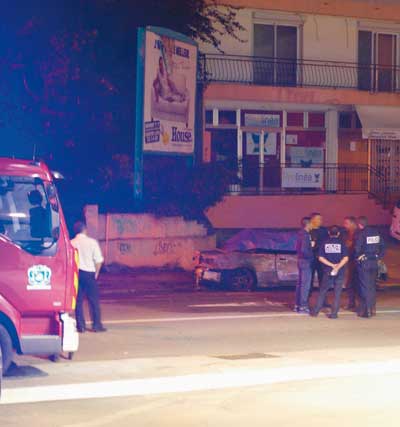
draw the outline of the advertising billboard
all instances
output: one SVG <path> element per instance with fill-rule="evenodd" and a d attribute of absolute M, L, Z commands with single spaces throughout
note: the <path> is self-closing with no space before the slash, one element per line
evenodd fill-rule
<path fill-rule="evenodd" d="M 169 32 L 152 31 L 151 28 L 145 30 L 145 41 L 143 104 L 143 151 L 160 153 L 192 155 L 194 151 L 195 137 L 196 78 L 197 62 L 197 45 L 191 41 L 175 37 L 175 33 Z"/>

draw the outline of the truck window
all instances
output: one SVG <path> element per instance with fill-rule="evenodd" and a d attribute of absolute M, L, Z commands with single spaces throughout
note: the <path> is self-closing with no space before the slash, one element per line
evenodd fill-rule
<path fill-rule="evenodd" d="M 53 184 L 44 182 L 40 179 L 36 178 L 31 178 L 7 176 L 0 176 L 0 234 L 12 241 L 23 249 L 33 254 L 40 254 L 55 246 L 59 237 L 59 211 L 57 195 Z"/>

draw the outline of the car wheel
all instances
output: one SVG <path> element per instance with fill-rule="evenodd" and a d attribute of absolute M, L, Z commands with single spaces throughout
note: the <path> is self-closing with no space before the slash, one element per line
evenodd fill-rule
<path fill-rule="evenodd" d="M 0 324 L 0 343 L 2 358 L 1 356 L 2 366 L 2 371 L 3 375 L 6 373 L 12 362 L 13 354 L 13 349 L 11 337 L 5 327 Z"/>
<path fill-rule="evenodd" d="M 256 278 L 253 272 L 247 269 L 238 269 L 233 272 L 231 278 L 230 283 L 230 287 L 235 290 L 240 291 L 250 291 L 256 289 Z"/>

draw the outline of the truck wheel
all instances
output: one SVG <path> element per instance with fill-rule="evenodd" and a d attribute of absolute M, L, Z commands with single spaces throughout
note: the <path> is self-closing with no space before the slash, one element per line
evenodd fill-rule
<path fill-rule="evenodd" d="M 12 362 L 13 354 L 13 347 L 11 338 L 8 332 L 5 328 L 4 326 L 0 325 L 0 344 L 2 356 L 1 358 L 2 360 L 2 371 L 3 375 L 4 375 L 10 366 Z"/>
<path fill-rule="evenodd" d="M 60 360 L 60 354 L 53 354 L 48 357 L 48 358 L 51 362 L 56 363 L 58 363 Z"/>
<path fill-rule="evenodd" d="M 253 291 L 256 287 L 256 278 L 253 272 L 247 269 L 238 269 L 233 272 L 231 278 L 230 285 L 234 290 L 241 291 L 239 290 L 246 291 Z"/>

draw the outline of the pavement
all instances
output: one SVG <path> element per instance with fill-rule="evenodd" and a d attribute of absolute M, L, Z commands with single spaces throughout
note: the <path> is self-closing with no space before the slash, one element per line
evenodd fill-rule
<path fill-rule="evenodd" d="M 316 319 L 290 312 L 294 290 L 279 289 L 266 292 L 244 293 L 203 291 L 120 297 L 111 294 L 102 296 L 103 318 L 109 332 L 101 334 L 87 332 L 81 336 L 80 349 L 72 361 L 63 358 L 58 364 L 43 358 L 19 357 L 9 375 L 5 378 L 0 409 L 0 426 L 8 426 L 219 426 L 267 425 L 328 426 L 340 424 L 352 426 L 396 425 L 398 410 L 397 386 L 400 375 L 400 348 L 398 329 L 400 317 L 400 288 L 391 288 L 379 293 L 378 316 L 372 319 L 360 319 L 350 312 L 342 311 L 339 319 L 333 321 L 322 315 Z"/>
<path fill-rule="evenodd" d="M 340 425 L 354 427 L 397 426 L 400 413 L 398 390 L 400 375 L 400 344 L 399 337 L 400 303 L 400 272 L 396 264 L 400 247 L 391 244 L 386 261 L 389 268 L 388 286 L 378 294 L 377 316 L 371 319 L 361 319 L 351 312 L 342 309 L 338 320 L 329 320 L 324 312 L 317 319 L 291 312 L 295 289 L 289 288 L 255 292 L 194 291 L 192 275 L 184 272 L 152 271 L 128 271 L 101 274 L 101 291 L 103 319 L 108 331 L 102 334 L 88 332 L 80 336 L 80 348 L 72 360 L 63 357 L 59 363 L 51 363 L 46 358 L 19 357 L 4 381 L 0 406 L 0 426 L 64 427 L 119 426 L 146 426 L 221 427 L 266 426 L 327 427 Z M 313 305 L 317 296 L 316 291 L 312 298 Z M 341 303 L 346 304 L 345 292 Z"/>

